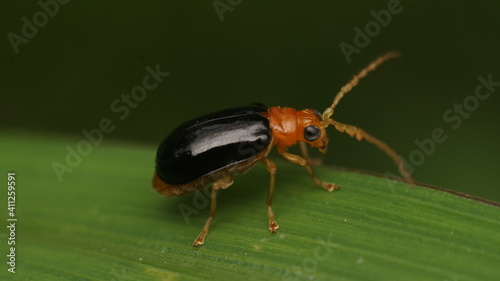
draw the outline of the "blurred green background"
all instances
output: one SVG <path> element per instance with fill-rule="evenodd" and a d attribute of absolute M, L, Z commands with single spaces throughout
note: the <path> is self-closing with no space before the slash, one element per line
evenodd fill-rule
<path fill-rule="evenodd" d="M 472 109 L 479 75 L 500 82 L 500 24 L 498 20 L 500 1 L 402 1 L 386 26 L 376 30 L 368 43 L 347 59 L 339 47 L 342 42 L 355 46 L 356 26 L 362 30 L 374 20 L 373 11 L 387 10 L 389 1 L 223 1 L 148 1 L 141 4 L 136 1 L 105 2 L 99 1 L 71 1 L 58 7 L 58 11 L 38 28 L 37 33 L 14 48 L 9 39 L 10 31 L 22 37 L 25 16 L 30 22 L 41 8 L 36 1 L 4 1 L 0 10 L 1 48 L 0 82 L 1 104 L 0 117 L 2 137 L 15 132 L 35 132 L 34 137 L 42 135 L 83 139 L 82 130 L 98 129 L 101 118 L 109 118 L 115 127 L 114 131 L 104 136 L 103 142 L 122 140 L 155 146 L 176 126 L 184 121 L 212 111 L 259 101 L 269 106 L 279 105 L 322 110 L 330 104 L 337 91 L 356 73 L 379 55 L 392 50 L 401 51 L 402 58 L 387 63 L 366 78 L 342 100 L 334 115 L 335 120 L 357 125 L 386 142 L 407 159 L 419 149 L 415 141 L 430 138 L 434 129 L 441 128 L 447 136 L 446 141 L 435 145 L 435 150 L 417 161 L 413 175 L 419 181 L 499 201 L 500 193 L 495 175 L 500 174 L 499 87 L 492 87 L 491 96 L 480 102 L 466 117 L 451 111 L 452 122 L 443 119 L 443 113 L 466 100 Z M 360 143 L 330 128 L 329 152 L 324 159 L 328 164 L 383 173 L 387 171 L 396 172 L 391 161 L 370 144 Z M 142 83 L 146 66 L 157 67 L 171 74 L 124 116 L 111 108 L 112 103 Z M 233 3 L 219 14 L 213 3 Z M 24 167 L 12 167 L 4 162 L 1 169 L 22 171 Z M 19 157 L 30 157 L 19 150 Z M 155 157 L 151 154 L 151 171 Z M 76 146 L 71 140 L 67 145 Z"/>

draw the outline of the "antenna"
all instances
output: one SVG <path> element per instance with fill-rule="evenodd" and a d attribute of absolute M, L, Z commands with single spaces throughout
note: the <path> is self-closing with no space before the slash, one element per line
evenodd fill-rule
<path fill-rule="evenodd" d="M 362 70 L 356 75 L 345 85 L 340 90 L 335 97 L 331 106 L 326 109 L 323 113 L 323 125 L 326 129 L 329 123 L 327 120 L 332 116 L 334 109 L 345 94 L 352 90 L 352 88 L 358 84 L 360 79 L 364 78 L 368 73 L 374 70 L 383 63 L 387 60 L 401 56 L 399 52 L 389 52 L 379 57 Z"/>

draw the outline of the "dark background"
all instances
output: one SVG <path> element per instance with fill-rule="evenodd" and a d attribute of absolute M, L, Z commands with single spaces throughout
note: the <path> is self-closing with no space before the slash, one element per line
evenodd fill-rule
<path fill-rule="evenodd" d="M 33 23 L 33 15 L 43 10 L 36 1 L 4 1 L 0 10 L 0 49 L 1 130 L 3 135 L 18 131 L 33 131 L 33 135 L 74 136 L 83 139 L 82 130 L 98 128 L 101 118 L 110 118 L 117 129 L 104 136 L 104 144 L 111 139 L 150 144 L 153 149 L 175 126 L 187 120 L 212 111 L 259 101 L 269 106 L 277 105 L 324 110 L 337 92 L 352 76 L 378 56 L 388 51 L 396 50 L 402 52 L 402 58 L 388 62 L 371 74 L 341 101 L 333 117 L 338 121 L 358 125 L 389 144 L 405 158 L 418 148 L 414 141 L 430 138 L 434 128 L 441 128 L 448 137 L 415 166 L 414 177 L 419 181 L 499 201 L 500 193 L 495 175 L 499 174 L 499 87 L 458 125 L 443 119 L 443 114 L 475 93 L 479 75 L 500 82 L 500 20 L 500 1 L 400 1 L 400 13 L 393 14 L 390 21 L 348 63 L 339 46 L 343 41 L 354 46 L 355 26 L 362 30 L 374 19 L 371 11 L 387 10 L 388 1 L 218 1 L 235 5 L 219 17 L 212 1 L 122 1 L 118 2 L 74 1 L 58 6 L 58 10 L 26 44 L 20 44 L 16 53 L 7 36 L 11 32 L 22 36 L 23 16 Z M 391 161 L 370 144 L 360 143 L 330 128 L 330 147 L 325 160 L 329 164 L 378 172 L 396 172 Z M 143 82 L 147 66 L 159 65 L 169 76 L 122 120 L 110 107 L 113 101 Z"/>

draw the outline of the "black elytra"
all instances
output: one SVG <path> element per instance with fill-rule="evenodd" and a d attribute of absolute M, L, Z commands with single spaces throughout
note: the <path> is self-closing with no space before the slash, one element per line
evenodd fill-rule
<path fill-rule="evenodd" d="M 239 163 L 253 157 L 264 150 L 271 144 L 272 134 L 267 117 L 258 113 L 268 111 L 263 105 L 259 105 L 232 108 L 209 114 L 187 122 L 176 128 L 159 146 L 156 157 L 156 171 L 159 177 L 167 184 L 176 185 L 188 183 L 207 175 Z"/>

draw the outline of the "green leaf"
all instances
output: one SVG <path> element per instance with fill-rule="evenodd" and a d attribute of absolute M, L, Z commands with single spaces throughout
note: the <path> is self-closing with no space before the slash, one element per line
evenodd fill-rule
<path fill-rule="evenodd" d="M 423 186 L 412 186 L 382 177 L 323 167 L 315 167 L 318 178 L 341 185 L 341 191 L 328 192 L 314 185 L 301 167 L 276 159 L 278 170 L 273 208 L 280 227 L 276 234 L 271 234 L 267 228 L 267 210 L 265 205 L 269 176 L 261 164 L 245 175 L 238 175 L 233 186 L 220 192 L 218 198 L 218 211 L 204 245 L 193 249 L 192 244 L 208 216 L 208 198 L 202 191 L 193 196 L 164 197 L 156 193 L 151 187 L 156 147 L 112 141 L 105 137 L 99 146 L 88 146 L 80 139 L 56 136 L 22 135 L 12 134 L 1 141 L 2 169 L 5 184 L 8 171 L 16 172 L 16 274 L 7 272 L 6 226 L 2 226 L 1 248 L 2 264 L 0 280 L 306 280 L 500 280 L 500 209 L 496 206 Z M 55 161 L 74 170 L 62 175 L 62 183 L 57 179 L 52 166 Z M 66 163 L 67 147 L 88 155 L 81 156 L 81 163 L 69 157 L 74 163 Z M 6 224 L 6 185 L 1 191 L 2 224 Z M 180 209 L 191 210 L 193 214 L 183 216 Z"/>

